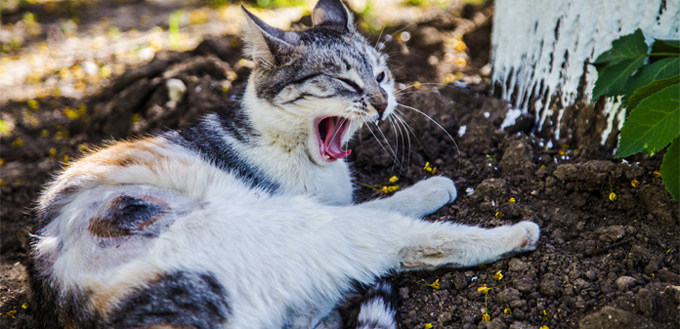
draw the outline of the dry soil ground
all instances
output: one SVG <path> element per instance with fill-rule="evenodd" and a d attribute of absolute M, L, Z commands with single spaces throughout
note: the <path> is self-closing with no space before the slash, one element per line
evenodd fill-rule
<path fill-rule="evenodd" d="M 476 268 L 405 273 L 389 278 L 400 290 L 399 320 L 402 328 L 477 328 L 677 328 L 680 324 L 680 282 L 678 208 L 654 173 L 659 167 L 661 155 L 613 161 L 610 150 L 562 141 L 549 142 L 535 137 L 526 123 L 499 130 L 509 106 L 491 95 L 487 82 L 491 7 L 466 6 L 456 12 L 427 15 L 416 24 L 391 28 L 370 38 L 383 43 L 402 88 L 400 103 L 417 108 L 432 119 L 404 106 L 399 110 L 408 126 L 384 125 L 385 138 L 363 131 L 351 145 L 354 151 L 349 159 L 358 184 L 385 186 L 391 176 L 397 176 L 399 186 L 408 186 L 433 174 L 424 169 L 426 162 L 438 174 L 453 178 L 459 190 L 459 199 L 426 219 L 434 221 L 452 221 L 489 227 L 522 220 L 536 221 L 543 230 L 538 250 Z M 30 299 L 26 284 L 26 236 L 33 218 L 32 203 L 53 172 L 88 148 L 112 138 L 124 138 L 156 130 L 190 125 L 200 114 L 227 108 L 248 75 L 248 63 L 241 60 L 239 35 L 210 36 L 193 51 L 157 53 L 153 62 L 128 67 L 106 81 L 103 88 L 81 97 L 42 95 L 36 103 L 6 99 L 2 105 L 3 120 L 11 120 L 12 130 L 1 137 L 1 199 L 0 328 L 39 328 L 31 319 L 31 309 L 21 307 Z M 188 89 L 180 100 L 172 105 L 164 82 L 171 78 L 181 79 Z M 357 201 L 381 196 L 380 191 L 358 186 Z M 492 288 L 486 296 L 477 289 L 485 285 Z M 500 280 L 493 279 L 498 270 L 504 277 Z M 351 323 L 351 310 L 345 312 Z M 482 318 L 488 312 L 489 322 Z"/>

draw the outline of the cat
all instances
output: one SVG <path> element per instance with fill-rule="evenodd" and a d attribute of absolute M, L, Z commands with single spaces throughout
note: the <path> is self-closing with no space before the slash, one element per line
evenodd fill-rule
<path fill-rule="evenodd" d="M 167 131 L 136 140 L 116 142 L 69 164 L 48 186 L 38 201 L 36 223 L 30 238 L 30 276 L 33 314 L 45 327 L 102 328 L 343 328 L 336 306 L 358 284 L 370 286 L 381 277 L 400 271 L 470 266 L 495 261 L 504 255 L 536 249 L 541 230 L 531 221 L 487 229 L 444 222 L 427 222 L 420 219 L 454 200 L 458 194 L 452 180 L 437 175 L 386 197 L 358 204 L 353 203 L 353 187 L 346 158 L 351 152 L 345 145 L 361 125 L 386 119 L 395 112 L 394 79 L 386 64 L 386 58 L 366 42 L 353 25 L 350 12 L 340 0 L 319 0 L 312 13 L 313 27 L 297 32 L 285 31 L 269 26 L 243 7 L 248 22 L 244 35 L 246 54 L 256 62 L 241 99 L 230 109 L 203 117 L 197 125 L 177 131 Z M 394 293 L 386 283 L 374 285 L 358 316 L 359 328 L 396 328 Z"/>

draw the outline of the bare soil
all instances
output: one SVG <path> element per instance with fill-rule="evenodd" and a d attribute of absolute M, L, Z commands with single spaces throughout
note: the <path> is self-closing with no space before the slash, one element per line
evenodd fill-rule
<path fill-rule="evenodd" d="M 662 154 L 613 160 L 610 151 L 595 145 L 571 145 L 569 140 L 551 142 L 533 136 L 531 123 L 521 122 L 504 130 L 499 129 L 510 106 L 491 94 L 483 67 L 488 61 L 491 7 L 468 6 L 457 21 L 443 14 L 414 25 L 385 30 L 388 35 L 401 29 L 421 38 L 386 43 L 398 80 L 410 87 L 399 94 L 400 103 L 422 110 L 431 119 L 408 108 L 399 108 L 408 127 L 385 124 L 377 138 L 366 129 L 353 141 L 350 162 L 358 184 L 385 186 L 392 175 L 403 188 L 433 174 L 423 169 L 427 162 L 438 174 L 453 178 L 459 190 L 458 199 L 425 220 L 448 221 L 490 227 L 523 220 L 531 220 L 541 225 L 542 235 L 537 251 L 469 269 L 403 273 L 389 278 L 399 289 L 400 303 L 398 317 L 402 328 L 486 328 L 677 328 L 680 324 L 679 208 L 653 173 L 659 169 Z M 2 112 L 17 123 L 10 135 L 1 137 L 0 195 L 1 199 L 0 328 L 40 328 L 31 318 L 31 309 L 21 308 L 30 299 L 24 265 L 26 261 L 26 237 L 34 217 L 33 202 L 53 173 L 88 148 L 104 145 L 106 140 L 128 138 L 162 129 L 188 126 L 200 115 L 228 107 L 235 94 L 240 92 L 250 69 L 240 60 L 240 37 L 233 35 L 205 39 L 193 52 L 160 52 L 151 63 L 129 69 L 96 94 L 79 99 L 51 96 L 40 98 L 40 108 L 31 110 L 25 101 L 9 101 L 2 105 Z M 446 52 L 442 39 L 475 17 L 479 20 L 465 30 L 466 53 L 471 57 L 464 69 L 454 69 L 443 59 Z M 177 103 L 170 102 L 165 81 L 174 78 L 182 80 L 188 89 Z M 357 184 L 357 201 L 380 197 L 381 192 Z M 461 72 L 463 78 L 448 84 L 439 83 L 448 72 Z M 61 111 L 65 106 L 78 110 L 83 103 L 84 110 L 75 114 Z M 491 288 L 486 296 L 477 289 L 485 285 Z M 498 270 L 504 277 L 500 280 L 493 279 Z"/>

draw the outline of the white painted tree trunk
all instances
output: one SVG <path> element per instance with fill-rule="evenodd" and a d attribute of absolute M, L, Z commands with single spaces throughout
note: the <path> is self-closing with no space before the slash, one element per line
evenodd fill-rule
<path fill-rule="evenodd" d="M 558 141 L 570 141 L 580 144 L 615 147 L 617 143 L 616 136 L 625 116 L 625 111 L 619 108 L 617 99 L 601 99 L 595 104 L 590 104 L 591 94 L 597 75 L 595 68 L 587 63 L 595 61 L 597 56 L 611 47 L 611 42 L 620 36 L 634 32 L 637 28 L 641 28 L 647 38 L 678 39 L 680 26 L 680 1 L 676 0 L 496 0 L 494 22 L 492 34 L 492 60 L 493 70 L 492 81 L 496 92 L 512 103 L 515 108 L 535 116 L 534 132 L 544 137 Z"/>

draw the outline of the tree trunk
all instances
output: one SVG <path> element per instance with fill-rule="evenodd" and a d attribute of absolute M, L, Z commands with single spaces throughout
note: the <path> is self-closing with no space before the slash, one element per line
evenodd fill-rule
<path fill-rule="evenodd" d="M 521 113 L 532 118 L 534 123 L 531 131 L 542 137 L 558 143 L 567 143 L 574 147 L 611 150 L 616 147 L 618 132 L 625 118 L 625 110 L 621 109 L 619 99 L 603 97 L 592 104 L 590 100 L 597 73 L 591 63 L 603 52 L 609 49 L 613 40 L 641 28 L 647 38 L 677 39 L 680 28 L 680 8 L 677 0 L 556 0 L 552 1 L 534 0 L 497 0 L 492 35 L 492 61 L 493 69 L 492 82 L 495 92 L 508 101 L 518 110 L 509 113 Z"/>

